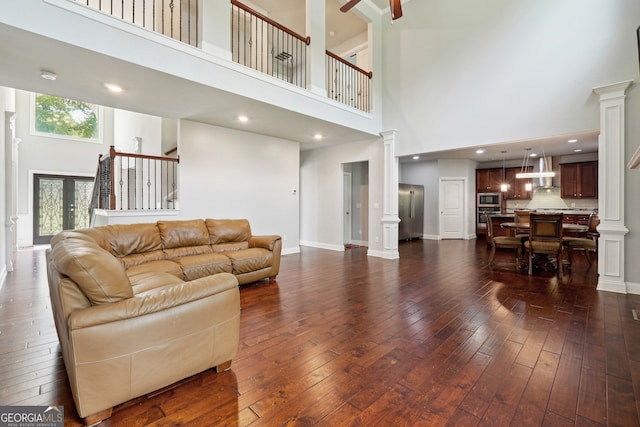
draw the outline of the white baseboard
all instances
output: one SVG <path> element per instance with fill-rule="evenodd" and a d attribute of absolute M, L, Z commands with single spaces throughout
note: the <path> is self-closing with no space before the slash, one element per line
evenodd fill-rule
<path fill-rule="evenodd" d="M 428 240 L 441 240 L 441 237 L 438 235 L 432 235 L 426 234 L 422 236 L 423 239 Z"/>
<path fill-rule="evenodd" d="M 284 248 L 282 249 L 281 254 L 282 255 L 287 255 L 300 253 L 300 246 L 295 246 L 297 247 Z"/>
<path fill-rule="evenodd" d="M 300 243 L 301 246 L 313 247 L 315 248 L 326 249 L 336 251 L 345 251 L 344 245 L 338 245 L 315 242 L 305 241 L 301 240 Z"/>
<path fill-rule="evenodd" d="M 617 281 L 606 280 L 606 278 L 600 277 L 598 281 L 597 288 L 598 291 L 606 291 L 618 293 L 624 293 L 622 294 L 630 293 L 629 290 L 631 284 Z"/>
<path fill-rule="evenodd" d="M 640 283 L 630 282 L 626 282 L 627 293 L 630 294 L 640 295 Z"/>

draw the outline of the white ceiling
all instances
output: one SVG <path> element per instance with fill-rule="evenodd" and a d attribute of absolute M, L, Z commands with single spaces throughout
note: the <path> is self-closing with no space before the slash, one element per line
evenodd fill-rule
<path fill-rule="evenodd" d="M 415 160 L 412 156 L 401 157 L 400 162 L 406 162 L 442 159 L 471 159 L 481 163 L 498 161 L 507 160 L 523 159 L 527 148 L 531 148 L 530 153 L 554 157 L 573 154 L 593 153 L 598 151 L 598 144 L 599 130 L 575 133 L 522 141 L 511 141 L 497 144 L 473 146 L 467 148 L 415 154 L 420 158 Z M 477 153 L 477 149 L 483 149 L 484 153 Z M 567 142 L 570 140 L 578 140 L 575 142 Z"/>
<path fill-rule="evenodd" d="M 168 118 L 195 120 L 214 125 L 243 130 L 300 142 L 302 150 L 371 138 L 370 134 L 287 110 L 160 72 L 43 37 L 8 25 L 0 24 L 0 86 L 53 94 L 87 101 L 107 106 Z M 541 150 L 544 146 L 547 156 L 573 153 L 573 147 L 565 143 L 568 138 L 577 137 L 585 152 L 597 150 L 597 131 L 573 136 L 568 135 L 531 141 L 509 142 L 485 147 L 488 151 L 481 156 L 475 155 L 475 148 L 420 154 L 421 160 L 440 158 L 470 158 L 481 162 L 502 159 L 501 150 L 507 150 L 506 158 L 520 158 L 526 147 Z M 327 0 L 327 27 L 337 28 L 335 42 L 340 43 L 343 37 L 353 37 L 345 30 L 355 28 L 359 31 L 366 26 L 356 13 L 341 13 L 338 8 L 347 0 Z M 253 0 L 254 4 L 267 8 L 275 7 L 282 17 L 289 13 L 298 13 L 293 9 L 305 6 L 303 0 Z M 136 91 L 124 96 L 115 96 L 102 89 L 103 81 L 127 81 Z M 259 120 L 252 121 L 250 128 L 237 122 L 236 112 L 249 112 Z M 59 77 L 54 83 L 44 80 L 39 76 L 41 68 L 55 71 Z M 388 13 L 388 0 L 361 0 L 380 9 L 380 13 Z M 312 139 L 312 132 L 320 132 L 326 137 L 319 142 Z M 404 6 L 410 1 L 403 0 Z M 401 161 L 412 160 L 404 157 Z"/>

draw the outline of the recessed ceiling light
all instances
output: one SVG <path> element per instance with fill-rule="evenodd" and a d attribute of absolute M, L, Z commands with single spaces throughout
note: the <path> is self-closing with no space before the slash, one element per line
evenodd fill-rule
<path fill-rule="evenodd" d="M 249 118 L 247 116 L 243 115 L 239 115 L 238 118 L 239 121 L 242 122 L 248 122 Z"/>
<path fill-rule="evenodd" d="M 535 153 L 530 153 L 530 155 L 528 156 L 532 157 L 536 157 L 539 155 Z"/>
<path fill-rule="evenodd" d="M 485 149 L 477 149 L 476 152 L 476 154 L 483 154 L 485 151 Z"/>
<path fill-rule="evenodd" d="M 315 133 L 314 135 L 314 139 L 319 140 L 321 140 L 323 137 L 324 136 L 320 133 Z"/>
<path fill-rule="evenodd" d="M 110 83 L 106 83 L 105 82 L 104 87 L 113 92 L 119 93 L 123 91 L 122 87 L 118 85 Z"/>
<path fill-rule="evenodd" d="M 54 81 L 57 79 L 57 75 L 54 73 L 49 71 L 43 70 L 41 70 L 41 72 L 40 76 L 44 79 L 52 81 Z"/>
<path fill-rule="evenodd" d="M 580 149 L 575 149 L 574 152 L 581 152 L 584 150 Z"/>
<path fill-rule="evenodd" d="M 579 140 L 575 139 L 572 139 L 568 140 L 568 143 L 575 143 Z"/>
<path fill-rule="evenodd" d="M 417 160 L 421 158 L 419 157 L 421 156 L 415 155 L 411 158 L 414 160 Z"/>

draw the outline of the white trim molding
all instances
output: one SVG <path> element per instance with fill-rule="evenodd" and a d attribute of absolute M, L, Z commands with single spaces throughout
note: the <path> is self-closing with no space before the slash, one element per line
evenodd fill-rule
<path fill-rule="evenodd" d="M 633 82 L 631 80 L 592 89 L 599 96 L 600 108 L 600 132 L 598 152 L 598 182 L 599 194 L 598 205 L 600 224 L 597 229 L 600 234 L 598 245 L 598 271 L 599 275 L 597 289 L 607 291 L 622 293 L 628 293 L 630 289 L 625 282 L 625 236 L 629 231 L 625 225 L 624 214 L 624 204 L 625 184 L 624 180 L 625 166 L 624 152 L 625 148 L 625 92 Z"/>
<path fill-rule="evenodd" d="M 383 231 L 383 248 L 381 257 L 387 259 L 399 259 L 398 241 L 399 225 L 400 219 L 398 213 L 399 170 L 399 162 L 395 153 L 397 130 L 384 131 L 380 134 L 383 138 L 384 150 L 383 205 L 383 216 L 381 220 Z M 373 251 L 369 253 L 373 256 Z"/>

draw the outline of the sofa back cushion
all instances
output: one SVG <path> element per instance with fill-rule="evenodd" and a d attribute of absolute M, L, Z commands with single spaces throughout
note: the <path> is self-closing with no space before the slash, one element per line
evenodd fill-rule
<path fill-rule="evenodd" d="M 79 239 L 69 238 L 57 242 L 51 249 L 51 259 L 60 273 L 72 279 L 82 291 L 93 305 L 109 303 L 132 297 L 133 293 L 132 287 L 123 267 L 115 257 L 94 243 Z"/>
<path fill-rule="evenodd" d="M 101 229 L 106 239 L 109 243 L 112 253 L 119 258 L 135 254 L 147 253 L 161 250 L 161 240 L 157 225 L 153 223 L 143 223 L 141 224 L 122 224 L 110 225 L 96 228 Z"/>
<path fill-rule="evenodd" d="M 173 221 L 158 221 L 158 228 L 160 232 L 160 236 L 162 243 L 163 249 L 169 249 L 193 246 L 209 245 L 209 235 L 204 220 L 200 219 L 195 220 Z"/>
<path fill-rule="evenodd" d="M 251 231 L 249 223 L 247 219 L 206 219 L 206 226 L 208 230 L 211 245 L 218 245 L 230 243 L 247 242 L 251 236 Z"/>

